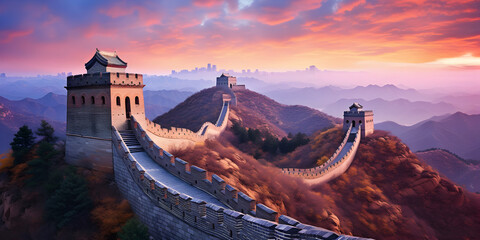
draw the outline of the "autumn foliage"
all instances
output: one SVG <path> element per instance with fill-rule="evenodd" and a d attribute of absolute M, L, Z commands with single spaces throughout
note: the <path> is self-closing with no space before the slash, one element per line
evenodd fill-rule
<path fill-rule="evenodd" d="M 352 166 L 340 177 L 326 184 L 310 187 L 304 184 L 300 179 L 282 175 L 277 167 L 268 162 L 259 161 L 235 148 L 230 142 L 235 136 L 227 130 L 217 141 L 208 141 L 203 145 L 198 145 L 191 149 L 175 152 L 179 157 L 220 176 L 228 183 L 257 200 L 282 214 L 286 214 L 303 222 L 327 228 L 341 233 L 380 239 L 473 239 L 480 234 L 480 202 L 478 196 L 469 193 L 442 177 L 428 166 L 421 163 L 416 157 L 399 139 L 379 131 L 362 141 Z M 329 154 L 334 151 L 342 137 L 342 132 L 338 129 L 333 129 L 326 132 L 314 134 L 312 142 L 290 154 L 293 159 L 301 158 L 312 164 L 321 156 Z"/>

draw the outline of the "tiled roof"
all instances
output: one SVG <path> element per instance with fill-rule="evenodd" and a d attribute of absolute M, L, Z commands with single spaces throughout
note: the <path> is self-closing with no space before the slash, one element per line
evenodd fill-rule
<path fill-rule="evenodd" d="M 92 59 L 88 61 L 85 65 L 86 69 L 89 69 L 97 62 L 104 66 L 109 66 L 107 65 L 118 67 L 122 67 L 126 68 L 127 64 L 127 63 L 120 59 L 116 53 L 117 52 L 111 52 L 101 51 L 97 49 L 96 53 L 95 54 L 92 58 Z"/>

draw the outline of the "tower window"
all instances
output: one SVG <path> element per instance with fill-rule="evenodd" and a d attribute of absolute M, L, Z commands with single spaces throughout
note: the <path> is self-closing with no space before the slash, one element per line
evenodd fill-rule
<path fill-rule="evenodd" d="M 91 104 L 95 104 L 95 98 L 93 95 L 91 98 Z"/>
<path fill-rule="evenodd" d="M 85 104 L 85 98 L 86 97 L 82 96 L 82 104 Z"/>
<path fill-rule="evenodd" d="M 76 103 L 76 101 L 75 96 L 72 96 L 72 104 L 75 105 Z"/>
<path fill-rule="evenodd" d="M 104 96 L 101 97 L 102 101 L 102 104 L 105 105 L 106 103 L 106 101 Z"/>
<path fill-rule="evenodd" d="M 119 73 L 117 71 L 116 76 L 117 74 L 117 78 L 119 78 Z"/>
<path fill-rule="evenodd" d="M 120 106 L 121 105 L 121 101 L 119 96 L 118 98 L 117 96 L 116 101 L 117 106 Z"/>
<path fill-rule="evenodd" d="M 138 105 L 139 105 L 139 98 L 137 95 L 135 98 L 135 104 Z"/>

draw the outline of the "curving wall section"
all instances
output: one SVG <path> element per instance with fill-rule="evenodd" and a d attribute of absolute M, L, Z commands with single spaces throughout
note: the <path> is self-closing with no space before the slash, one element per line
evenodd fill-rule
<path fill-rule="evenodd" d="M 221 206 L 201 200 L 194 196 L 187 195 L 155 179 L 153 170 L 145 168 L 132 154 L 115 127 L 112 127 L 112 136 L 114 148 L 114 166 L 116 181 L 120 189 L 132 205 L 134 210 L 144 223 L 148 225 L 151 233 L 157 239 L 167 238 L 186 239 L 361 239 L 356 237 L 340 235 L 325 229 L 303 224 L 293 219 L 283 215 L 278 217 L 277 213 L 264 205 L 255 203 L 253 199 L 238 191 L 216 175 L 212 175 L 211 180 L 207 178 L 207 172 L 203 169 L 189 164 L 165 151 L 154 143 L 139 123 L 132 117 L 133 130 L 139 142 L 154 162 L 185 182 L 210 194 L 225 205 Z"/>
<path fill-rule="evenodd" d="M 303 178 L 305 183 L 311 184 L 315 184 L 324 183 L 329 181 L 339 176 L 345 172 L 351 164 L 353 160 L 359 145 L 361 138 L 361 127 L 359 126 L 354 128 L 351 123 L 341 144 L 339 146 L 333 155 L 324 163 L 320 166 L 313 168 L 304 169 L 292 168 L 283 168 L 282 173 L 298 177 Z"/>
<path fill-rule="evenodd" d="M 224 131 L 228 123 L 229 107 L 231 99 L 230 95 L 224 93 L 222 97 L 223 101 L 222 108 L 216 123 L 214 124 L 210 122 L 205 122 L 200 129 L 196 132 L 183 128 L 177 128 L 173 127 L 169 129 L 160 127 L 162 126 L 153 122 L 146 118 L 145 119 L 145 129 L 150 133 L 158 137 L 164 138 L 175 139 L 182 139 L 189 140 L 195 142 L 201 142 L 207 139 L 212 138 L 217 136 Z"/>

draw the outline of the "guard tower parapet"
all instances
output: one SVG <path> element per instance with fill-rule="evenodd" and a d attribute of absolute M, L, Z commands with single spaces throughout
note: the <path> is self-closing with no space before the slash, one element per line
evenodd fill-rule
<path fill-rule="evenodd" d="M 89 86 L 104 85 L 102 86 L 109 85 L 132 86 L 143 86 L 143 75 L 135 73 L 117 73 L 103 72 L 105 73 L 99 72 L 101 73 L 85 74 L 81 74 L 67 77 L 67 88 L 72 87 Z"/>
<path fill-rule="evenodd" d="M 358 127 L 360 124 L 361 126 L 362 139 L 374 132 L 373 111 L 369 110 L 363 110 L 363 106 L 358 103 L 354 103 L 349 107 L 350 111 L 344 111 L 343 129 L 345 133 L 348 130 L 351 123 L 353 128 Z"/>

